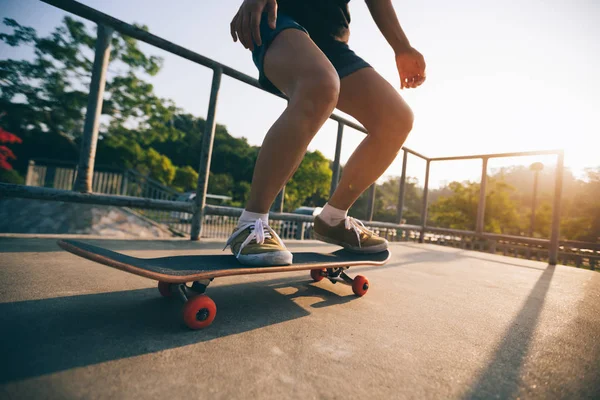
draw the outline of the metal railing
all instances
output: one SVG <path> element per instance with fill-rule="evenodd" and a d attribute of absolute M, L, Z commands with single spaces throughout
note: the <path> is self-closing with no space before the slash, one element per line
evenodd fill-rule
<path fill-rule="evenodd" d="M 74 191 L 15 185 L 0 183 L 0 195 L 36 199 L 86 203 L 188 213 L 192 214 L 190 234 L 192 240 L 198 240 L 204 226 L 208 231 L 214 228 L 210 218 L 233 217 L 242 213 L 240 209 L 217 207 L 206 205 L 206 198 L 211 158 L 215 132 L 217 103 L 222 74 L 262 90 L 257 80 L 232 68 L 103 13 L 72 0 L 40 0 L 44 2 L 98 24 L 98 34 L 80 157 Z M 92 181 L 100 112 L 102 105 L 105 80 L 110 51 L 110 39 L 114 30 L 213 70 L 213 74 L 208 111 L 202 142 L 196 197 L 193 203 L 160 199 L 92 193 Z M 483 233 L 483 219 L 485 212 L 485 198 L 487 175 L 487 162 L 490 158 L 519 156 L 539 154 L 557 154 L 556 182 L 551 240 L 532 239 L 541 245 L 549 246 L 549 264 L 556 264 L 558 257 L 559 212 L 562 187 L 563 151 L 509 153 L 451 157 L 429 158 L 404 146 L 402 172 L 397 210 L 397 224 L 367 221 L 367 225 L 381 231 L 384 235 L 398 237 L 407 240 L 429 241 L 430 235 L 435 229 L 427 226 L 428 187 L 431 162 L 471 159 L 481 159 L 483 163 L 479 207 L 475 232 L 465 232 L 469 235 L 489 239 L 491 234 Z M 421 227 L 401 225 L 405 190 L 407 157 L 410 153 L 426 161 Z M 366 134 L 365 127 L 334 114 L 330 118 L 338 122 L 338 128 L 331 186 L 331 191 L 335 190 L 339 179 L 341 149 L 344 127 L 348 126 Z M 269 217 L 275 221 L 286 221 L 297 224 L 293 235 L 301 239 L 310 228 L 312 217 L 278 212 L 272 212 Z M 373 217 L 376 184 L 370 188 L 368 219 Z M 273 208 L 280 212 L 283 208 L 283 194 Z M 501 235 L 496 235 L 494 240 L 504 240 Z"/>
<path fill-rule="evenodd" d="M 200 153 L 199 174 L 197 185 L 197 195 L 193 205 L 174 203 L 169 206 L 169 210 L 192 213 L 191 240 L 199 240 L 202 227 L 202 217 L 205 211 L 209 172 L 216 124 L 216 111 L 222 74 L 264 91 L 256 79 L 176 44 L 73 0 L 40 0 L 46 3 L 98 24 L 98 31 L 87 110 L 85 120 L 77 178 L 75 184 L 75 192 L 53 192 L 37 188 L 27 193 L 26 189 L 10 187 L 0 183 L 0 191 L 7 196 L 24 196 L 49 200 L 59 198 L 63 201 L 84 202 L 95 202 L 105 205 L 121 205 L 125 203 L 135 207 L 150 207 L 157 210 L 167 206 L 163 200 L 138 199 L 132 196 L 126 200 L 108 195 L 92 194 L 92 182 L 96 145 L 98 137 L 98 122 L 102 106 L 105 82 L 110 53 L 110 40 L 113 30 L 213 70 L 210 99 Z M 338 183 L 340 162 L 339 156 L 343 131 L 345 125 L 367 134 L 365 127 L 334 114 L 329 117 L 338 122 L 338 147 L 336 151 L 337 156 L 333 167 L 334 172 L 333 188 Z M 274 209 L 282 210 L 283 196 L 279 196 L 279 202 Z M 405 151 L 421 157 L 424 156 L 406 147 Z"/>
<path fill-rule="evenodd" d="M 174 200 L 181 193 L 155 180 L 132 169 L 119 169 L 103 167 L 94 169 L 91 183 L 92 187 L 91 191 L 95 193 L 121 195 L 166 200 Z M 71 190 L 75 187 L 77 176 L 77 163 L 43 159 L 29 160 L 26 178 L 26 185 L 66 190 Z"/>
<path fill-rule="evenodd" d="M 423 200 L 422 231 L 421 236 L 423 236 L 427 227 L 427 197 L 430 166 L 431 162 L 466 160 L 480 159 L 482 163 L 481 176 L 478 205 L 476 221 L 476 229 L 474 233 L 483 238 L 490 237 L 491 234 L 484 232 L 484 221 L 486 202 L 486 189 L 488 177 L 488 160 L 495 158 L 520 157 L 538 155 L 556 155 L 555 184 L 553 199 L 551 234 L 550 239 L 539 239 L 527 238 L 527 240 L 534 240 L 541 244 L 549 246 L 549 263 L 555 265 L 558 259 L 559 243 L 560 213 L 564 172 L 564 150 L 545 150 L 543 151 L 535 151 L 503 153 L 431 158 L 427 160 L 424 195 Z M 505 237 L 508 235 L 493 235 L 498 238 Z M 526 239 L 519 237 L 523 242 Z"/>

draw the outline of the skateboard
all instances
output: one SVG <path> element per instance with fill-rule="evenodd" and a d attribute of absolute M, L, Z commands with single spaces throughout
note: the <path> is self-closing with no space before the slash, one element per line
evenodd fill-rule
<path fill-rule="evenodd" d="M 317 283 L 327 277 L 332 283 L 341 282 L 351 286 L 355 295 L 360 297 L 366 294 L 369 288 L 369 280 L 360 274 L 353 278 L 345 273 L 350 266 L 377 266 L 385 264 L 390 258 L 390 251 L 373 254 L 356 254 L 341 250 L 330 253 L 300 252 L 293 253 L 294 264 L 285 266 L 251 267 L 240 265 L 233 255 L 188 255 L 153 258 L 137 258 L 86 243 L 73 240 L 60 240 L 56 243 L 63 249 L 80 257 L 130 273 L 158 281 L 158 290 L 163 297 L 175 296 L 183 300 L 183 321 L 190 329 L 201 329 L 211 325 L 216 315 L 216 306 L 213 300 L 204 293 L 214 278 L 239 275 L 309 270 L 311 278 Z"/>

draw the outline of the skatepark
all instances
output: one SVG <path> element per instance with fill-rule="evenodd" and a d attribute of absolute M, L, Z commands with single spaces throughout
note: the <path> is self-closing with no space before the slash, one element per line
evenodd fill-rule
<path fill-rule="evenodd" d="M 313 267 L 341 248 L 314 239 L 316 213 L 338 186 L 352 134 L 369 134 L 362 125 L 335 112 L 329 118 L 331 156 L 308 150 L 315 166 L 304 181 L 294 181 L 280 191 L 268 215 L 268 223 L 293 254 L 310 253 L 292 267 L 263 274 L 255 268 L 231 274 L 234 257 L 222 249 L 242 212 L 241 203 L 250 184 L 223 172 L 248 169 L 258 147 L 230 134 L 219 118 L 240 104 L 230 95 L 232 82 L 264 94 L 256 78 L 133 24 L 73 0 L 29 0 L 93 26 L 95 37 L 85 37 L 85 25 L 65 19 L 70 38 L 89 47 L 89 78 L 81 105 L 82 118 L 69 120 L 80 136 L 57 145 L 43 144 L 54 152 L 26 159 L 0 158 L 0 173 L 7 162 L 19 163 L 22 180 L 0 182 L 0 399 L 172 398 L 229 399 L 600 399 L 600 238 L 595 235 L 600 170 L 590 170 L 587 180 L 574 176 L 564 148 L 476 151 L 433 156 L 432 149 L 403 147 L 398 154 L 397 174 L 372 184 L 357 202 L 356 221 L 389 241 L 389 254 L 370 257 L 371 265 L 360 264 L 348 253 L 331 262 L 332 268 L 315 273 Z M 206 119 L 164 108 L 152 91 L 136 93 L 145 81 L 133 82 L 122 99 L 112 84 L 125 64 L 145 65 L 148 76 L 159 63 L 143 54 L 150 47 L 208 72 L 205 86 L 194 95 L 206 99 Z M 144 132 L 127 131 L 134 139 L 123 147 L 110 147 L 105 107 L 134 101 L 142 96 L 164 120 Z M 197 283 L 216 304 L 217 316 L 204 327 L 187 323 L 184 301 L 199 297 L 174 278 L 165 293 L 165 277 L 171 278 L 200 274 Z M 19 33 L 0 37 L 6 42 L 47 42 L 10 19 L 3 28 Z M 13 116 L 0 112 L 0 157 L 21 141 L 5 124 Z M 141 271 L 132 269 L 127 257 L 186 259 L 184 265 L 160 261 Z M 442 172 L 458 170 L 468 164 L 468 181 L 440 184 Z M 190 152 L 194 166 L 176 165 L 153 147 L 185 157 Z M 169 128 L 197 141 L 170 149 Z M 105 259 L 83 253 L 75 240 L 102 248 Z M 123 167 L 102 163 L 135 155 L 140 165 Z M 198 256 L 219 261 L 219 265 L 193 270 Z M 70 111 L 72 97 L 58 102 L 62 111 Z M 502 167 L 511 160 L 522 160 L 514 170 Z M 60 157 L 75 152 L 77 160 Z M 111 260 L 109 250 L 123 255 Z M 41 123 L 40 133 L 53 130 Z M 515 187 L 503 182 L 505 173 Z"/>

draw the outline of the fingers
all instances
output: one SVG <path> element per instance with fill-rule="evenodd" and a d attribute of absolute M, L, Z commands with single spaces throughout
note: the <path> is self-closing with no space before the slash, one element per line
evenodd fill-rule
<path fill-rule="evenodd" d="M 250 17 L 249 13 L 243 13 L 241 17 L 241 23 L 240 30 L 238 30 L 238 36 L 241 35 L 240 40 L 246 49 L 253 50 L 252 33 L 250 23 Z"/>
<path fill-rule="evenodd" d="M 400 79 L 401 89 L 405 89 L 407 86 L 406 87 L 407 79 L 407 74 L 403 71 L 399 69 Z"/>
<path fill-rule="evenodd" d="M 276 28 L 277 8 L 277 4 L 276 0 L 270 0 L 267 6 L 268 8 L 268 22 L 271 29 L 275 29 Z"/>
<path fill-rule="evenodd" d="M 422 84 L 423 84 L 426 79 L 425 71 L 423 66 L 417 64 L 413 65 L 407 69 L 400 71 L 401 83 L 401 89 L 408 88 L 416 88 Z"/>
<path fill-rule="evenodd" d="M 410 88 L 416 88 L 422 84 L 426 79 L 427 78 L 423 75 L 419 74 L 416 74 L 412 75 L 405 75 L 401 76 L 401 89 Z"/>
<path fill-rule="evenodd" d="M 238 23 L 238 19 L 239 13 L 235 15 L 230 24 L 230 33 L 234 42 L 237 42 L 238 38 L 237 37 L 236 31 Z"/>
<path fill-rule="evenodd" d="M 252 37 L 254 41 L 254 42 L 257 46 L 261 46 L 262 42 L 260 32 L 260 24 L 261 14 L 255 12 L 250 15 L 252 16 L 251 17 L 250 21 L 252 32 Z"/>
<path fill-rule="evenodd" d="M 247 49 L 254 50 L 255 45 L 262 46 L 262 39 L 260 31 L 260 24 L 263 11 L 268 12 L 268 23 L 272 30 L 276 28 L 277 10 L 277 4 L 276 0 L 267 0 L 267 4 L 262 6 L 258 5 L 259 2 L 244 2 L 233 19 L 230 24 L 230 33 L 234 42 L 240 41 L 243 46 Z"/>

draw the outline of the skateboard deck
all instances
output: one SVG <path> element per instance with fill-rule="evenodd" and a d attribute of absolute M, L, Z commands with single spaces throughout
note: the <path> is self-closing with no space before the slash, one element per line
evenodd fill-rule
<path fill-rule="evenodd" d="M 141 276 L 160 281 L 171 283 L 183 283 L 225 276 L 293 271 L 310 270 L 317 268 L 330 268 L 371 265 L 375 266 L 382 265 L 388 260 L 390 255 L 389 251 L 370 255 L 356 254 L 341 250 L 331 253 L 299 252 L 293 254 L 293 264 L 285 266 L 251 267 L 240 265 L 233 255 L 192 255 L 172 256 L 156 258 L 138 258 L 126 255 L 93 245 L 73 240 L 59 240 L 58 245 L 65 250 L 84 258 L 115 268 Z"/>
<path fill-rule="evenodd" d="M 240 265 L 233 255 L 187 255 L 152 258 L 137 258 L 79 241 L 71 240 L 59 240 L 57 244 L 66 251 L 95 262 L 143 277 L 157 280 L 160 293 L 164 296 L 178 295 L 184 302 L 184 321 L 191 329 L 201 329 L 211 324 L 216 312 L 216 307 L 211 299 L 203 294 L 209 284 L 214 278 L 227 276 L 309 270 L 314 281 L 319 281 L 326 277 L 334 283 L 340 281 L 352 286 L 354 293 L 358 296 L 366 295 L 369 285 L 368 280 L 360 275 L 351 279 L 344 271 L 353 266 L 377 266 L 385 264 L 390 258 L 390 251 L 373 254 L 356 254 L 341 250 L 330 253 L 300 252 L 293 253 L 293 264 L 284 266 L 252 267 Z M 194 282 L 191 287 L 186 286 L 190 282 Z"/>

